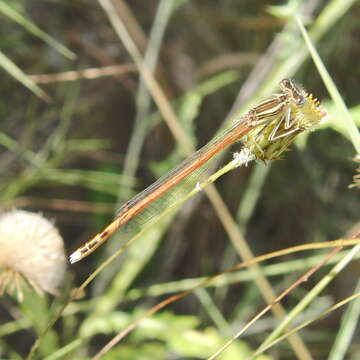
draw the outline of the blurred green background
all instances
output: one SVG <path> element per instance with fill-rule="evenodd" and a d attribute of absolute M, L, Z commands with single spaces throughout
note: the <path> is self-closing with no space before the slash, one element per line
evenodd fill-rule
<path fill-rule="evenodd" d="M 357 188 L 349 188 L 357 169 L 354 147 L 313 63 L 309 57 L 298 29 L 291 17 L 294 13 L 301 15 L 325 64 L 356 123 L 360 124 L 359 1 L 277 1 L 135 0 L 131 1 L 113 0 L 114 14 L 126 28 L 163 90 L 189 140 L 197 149 L 212 138 L 234 109 L 244 112 L 252 104 L 278 90 L 277 83 L 285 77 L 293 78 L 321 100 L 329 115 L 317 130 L 300 138 L 283 159 L 267 166 L 255 163 L 235 171 L 218 180 L 216 187 L 251 249 L 257 255 L 308 242 L 327 241 L 349 236 L 359 227 L 359 194 Z M 172 134 L 140 77 L 132 58 L 112 27 L 109 16 L 98 1 L 13 0 L 0 2 L 0 45 L 2 73 L 0 105 L 0 168 L 1 206 L 3 210 L 16 207 L 42 213 L 55 221 L 63 237 L 68 255 L 111 221 L 117 207 L 179 163 L 186 155 L 186 150 Z M 155 226 L 124 254 L 96 277 L 78 301 L 72 302 L 35 355 L 39 359 L 82 359 L 94 354 L 130 321 L 174 291 L 186 290 L 189 285 L 181 280 L 217 274 L 241 261 L 209 199 L 203 194 L 189 202 L 173 215 Z M 222 286 L 210 287 L 185 298 L 146 320 L 126 339 L 106 355 L 105 359 L 200 359 L 208 357 L 265 305 L 258 288 L 247 272 L 247 282 L 228 278 Z M 24 358 L 33 342 L 66 298 L 39 297 L 30 292 L 20 307 L 15 299 L 3 297 L 1 301 L 0 356 L 5 359 Z M 295 254 L 268 262 L 265 267 L 284 264 L 268 278 L 277 294 L 282 291 L 319 260 L 315 251 Z M 342 312 L 338 311 L 300 333 L 314 359 L 326 359 L 336 336 Z M 121 233 L 116 235 L 84 261 L 68 267 L 68 275 L 64 282 L 64 295 L 79 284 L 119 247 Z M 304 316 L 315 314 L 353 292 L 360 271 L 357 260 L 305 311 Z M 260 320 L 219 359 L 243 359 L 258 346 L 275 325 L 273 316 L 269 314 Z M 291 308 L 326 274 L 324 269 L 287 296 L 283 306 Z M 276 359 L 293 359 L 295 354 L 286 341 L 263 358 Z M 360 354 L 358 334 L 349 346 L 348 359 L 356 359 Z M 217 166 L 228 161 L 242 145 L 236 143 Z M 31 319 L 25 309 L 31 309 L 38 314 Z"/>

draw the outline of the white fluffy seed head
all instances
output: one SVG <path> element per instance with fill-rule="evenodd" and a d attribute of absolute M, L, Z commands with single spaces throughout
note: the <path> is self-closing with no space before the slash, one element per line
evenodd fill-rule
<path fill-rule="evenodd" d="M 12 284 L 15 279 L 23 278 L 38 291 L 56 294 L 59 286 L 63 279 L 66 267 L 66 261 L 63 244 L 63 240 L 55 226 L 40 214 L 15 209 L 10 211 L 0 213 L 0 289 L 2 292 L 6 290 L 9 291 L 15 288 L 20 292 L 19 286 Z"/>

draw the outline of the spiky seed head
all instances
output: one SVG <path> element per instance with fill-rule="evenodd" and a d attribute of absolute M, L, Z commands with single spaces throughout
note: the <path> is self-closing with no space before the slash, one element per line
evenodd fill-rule
<path fill-rule="evenodd" d="M 10 292 L 17 290 L 19 299 L 22 297 L 21 284 L 24 280 L 40 293 L 47 292 L 56 295 L 64 276 L 66 266 L 66 262 L 63 244 L 63 240 L 55 226 L 40 214 L 21 210 L 14 209 L 6 212 L 0 213 L 0 294 L 5 291 Z"/>

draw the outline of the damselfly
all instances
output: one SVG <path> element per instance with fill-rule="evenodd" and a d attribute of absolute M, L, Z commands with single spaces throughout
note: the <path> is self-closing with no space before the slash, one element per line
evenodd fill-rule
<path fill-rule="evenodd" d="M 286 150 L 297 134 L 312 127 L 318 123 L 325 113 L 319 109 L 320 103 L 303 89 L 299 87 L 290 79 L 284 79 L 279 84 L 281 92 L 273 95 L 248 111 L 245 115 L 235 119 L 232 126 L 217 136 L 171 171 L 134 197 L 122 205 L 117 212 L 115 220 L 111 223 L 101 232 L 97 234 L 89 241 L 75 251 L 70 257 L 70 262 L 74 263 L 84 258 L 106 241 L 113 232 L 120 228 L 136 225 L 139 229 L 152 218 L 163 211 L 180 197 L 192 189 L 200 180 L 209 168 L 210 162 L 225 149 L 240 139 L 244 138 L 244 144 L 256 158 L 264 161 L 278 158 L 281 153 Z"/>

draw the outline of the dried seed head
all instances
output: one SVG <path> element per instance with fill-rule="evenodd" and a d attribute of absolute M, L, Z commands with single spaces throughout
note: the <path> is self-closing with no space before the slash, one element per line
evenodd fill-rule
<path fill-rule="evenodd" d="M 22 295 L 20 282 L 24 279 L 38 292 L 48 292 L 55 295 L 59 286 L 64 276 L 66 263 L 63 244 L 63 240 L 55 226 L 49 221 L 39 214 L 21 210 L 12 210 L 0 214 L 0 295 L 5 291 L 10 293 L 17 289 L 20 300 Z"/>

